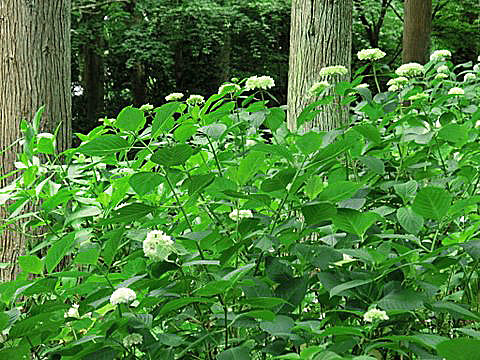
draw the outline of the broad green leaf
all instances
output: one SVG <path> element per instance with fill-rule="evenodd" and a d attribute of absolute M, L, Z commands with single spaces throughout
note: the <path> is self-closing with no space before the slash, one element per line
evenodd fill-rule
<path fill-rule="evenodd" d="M 128 205 L 124 206 L 113 212 L 111 218 L 103 220 L 103 223 L 108 224 L 118 223 L 125 222 L 130 222 L 141 219 L 144 216 L 152 212 L 157 208 L 140 203 L 133 203 Z"/>
<path fill-rule="evenodd" d="M 463 319 L 473 320 L 480 321 L 480 316 L 461 306 L 452 302 L 446 301 L 441 301 L 431 304 L 432 308 L 436 311 L 446 311 L 453 315 L 454 315 Z"/>
<path fill-rule="evenodd" d="M 461 125 L 450 123 L 441 128 L 438 134 L 439 138 L 454 143 L 458 144 L 462 144 L 468 141 L 468 133 L 467 128 Z"/>
<path fill-rule="evenodd" d="M 361 156 L 357 158 L 369 169 L 375 173 L 379 175 L 384 175 L 385 171 L 385 166 L 382 160 L 372 156 Z"/>
<path fill-rule="evenodd" d="M 54 195 L 45 200 L 42 204 L 42 209 L 43 209 L 48 212 L 54 209 L 59 205 L 64 203 L 73 197 L 73 193 L 71 189 L 62 188 Z"/>
<path fill-rule="evenodd" d="M 423 303 L 425 299 L 422 293 L 408 289 L 396 291 L 390 293 L 380 300 L 377 304 L 384 310 L 403 310 L 408 311 L 415 310 L 419 308 L 423 307 Z"/>
<path fill-rule="evenodd" d="M 218 139 L 224 134 L 228 127 L 224 124 L 218 123 L 220 124 L 212 124 L 199 128 L 199 132 L 203 133 L 204 134 L 213 139 Z"/>
<path fill-rule="evenodd" d="M 114 153 L 126 150 L 129 148 L 128 142 L 123 138 L 117 135 L 109 134 L 105 135 L 102 135 L 82 145 L 78 148 L 78 152 L 88 156 L 105 156 L 110 155 Z"/>
<path fill-rule="evenodd" d="M 240 300 L 240 303 L 249 305 L 255 308 L 272 308 L 277 306 L 278 305 L 286 303 L 286 301 L 280 298 L 272 297 L 256 297 L 254 298 L 249 298 Z"/>
<path fill-rule="evenodd" d="M 75 233 L 71 232 L 60 239 L 54 242 L 48 251 L 45 260 L 45 265 L 48 272 L 51 273 L 54 269 L 60 262 L 67 253 L 72 250 L 75 239 Z"/>
<path fill-rule="evenodd" d="M 373 281 L 373 279 L 363 280 L 358 279 L 356 280 L 352 280 L 342 284 L 335 286 L 331 289 L 330 290 L 330 297 L 337 296 L 335 295 L 340 295 L 343 291 L 367 284 Z"/>
<path fill-rule="evenodd" d="M 377 128 L 370 124 L 361 124 L 354 127 L 353 130 L 359 133 L 367 139 L 377 144 L 381 143 L 381 136 L 379 131 Z"/>
<path fill-rule="evenodd" d="M 337 213 L 333 218 L 333 222 L 336 227 L 340 229 L 359 236 L 363 236 L 370 226 L 374 224 L 379 218 L 378 214 L 371 212 L 362 212 L 352 209 L 346 209 L 340 208 Z"/>
<path fill-rule="evenodd" d="M 471 240 L 467 242 L 459 245 L 463 247 L 466 252 L 475 260 L 479 260 L 480 258 L 480 240 Z"/>
<path fill-rule="evenodd" d="M 346 335 L 362 336 L 362 331 L 360 328 L 345 326 L 333 326 L 326 329 L 320 334 L 317 336 Z"/>
<path fill-rule="evenodd" d="M 319 193 L 323 190 L 324 186 L 323 180 L 321 176 L 313 176 L 308 180 L 307 181 L 304 190 L 306 195 L 308 196 L 310 200 L 312 200 L 317 197 Z"/>
<path fill-rule="evenodd" d="M 189 194 L 193 194 L 198 191 L 199 191 L 204 188 L 211 184 L 215 179 L 215 174 L 210 173 L 208 174 L 191 175 L 184 183 L 187 185 Z"/>
<path fill-rule="evenodd" d="M 143 111 L 137 108 L 131 107 L 133 106 L 128 106 L 121 110 L 116 119 L 115 124 L 120 129 L 129 131 L 136 132 L 140 130 L 144 127 L 146 121 L 145 116 Z"/>
<path fill-rule="evenodd" d="M 55 136 L 52 134 L 47 133 L 37 134 L 37 151 L 41 153 L 53 155 L 55 152 Z"/>
<path fill-rule="evenodd" d="M 270 108 L 267 116 L 264 122 L 267 127 L 274 133 L 283 125 L 285 123 L 286 115 L 284 110 L 280 108 Z"/>
<path fill-rule="evenodd" d="M 480 360 L 480 340 L 475 339 L 463 338 L 458 338 L 445 341 L 437 345 L 436 349 L 439 355 L 443 358 L 447 360 Z"/>
<path fill-rule="evenodd" d="M 287 336 L 291 334 L 291 330 L 295 323 L 290 317 L 282 315 L 277 315 L 273 321 L 262 321 L 260 324 L 260 328 L 265 331 L 274 336 L 283 336 L 287 335 Z"/>
<path fill-rule="evenodd" d="M 19 256 L 18 258 L 18 262 L 23 271 L 34 274 L 41 274 L 43 271 L 43 264 L 41 260 L 36 256 L 32 255 L 29 255 L 25 256 Z"/>
<path fill-rule="evenodd" d="M 217 357 L 218 360 L 250 360 L 252 359 L 250 355 L 250 353 L 248 347 L 244 346 L 240 346 L 236 347 L 230 348 L 220 353 Z"/>
<path fill-rule="evenodd" d="M 181 165 L 185 163 L 193 154 L 193 149 L 189 145 L 185 144 L 179 144 L 171 146 L 165 147 L 158 150 L 152 155 L 150 160 L 155 163 L 168 167 L 172 166 Z"/>
<path fill-rule="evenodd" d="M 80 219 L 97 216 L 102 213 L 102 211 L 99 207 L 93 206 L 85 206 L 87 207 L 82 207 L 76 210 L 68 216 L 65 220 L 65 224 L 69 224 L 74 221 Z"/>
<path fill-rule="evenodd" d="M 187 298 L 183 298 L 172 300 L 165 304 L 160 310 L 158 315 L 160 316 L 171 312 L 193 303 L 209 303 L 213 302 L 212 300 L 198 297 L 189 297 Z"/>
<path fill-rule="evenodd" d="M 314 225 L 330 219 L 337 213 L 335 206 L 328 202 L 318 202 L 320 203 L 307 204 L 301 208 L 302 213 L 305 219 L 305 222 L 309 225 Z"/>
<path fill-rule="evenodd" d="M 260 167 L 263 163 L 265 159 L 265 154 L 261 152 L 256 151 L 252 151 L 243 159 L 240 162 L 237 173 L 237 180 L 240 185 L 245 185 L 252 176 L 258 171 Z"/>
<path fill-rule="evenodd" d="M 397 219 L 402 227 L 409 233 L 416 235 L 423 228 L 424 221 L 423 217 L 417 214 L 409 207 L 403 207 L 398 209 L 396 213 Z"/>
<path fill-rule="evenodd" d="M 89 242 L 82 244 L 79 249 L 77 255 L 74 260 L 74 264 L 96 265 L 97 263 L 100 252 L 100 248 L 98 244 Z"/>
<path fill-rule="evenodd" d="M 301 136 L 296 139 L 296 144 L 297 146 L 303 154 L 308 155 L 320 149 L 322 145 L 322 141 L 323 135 L 317 132 L 311 131 Z"/>
<path fill-rule="evenodd" d="M 225 280 L 215 280 L 217 281 L 212 281 L 208 283 L 204 286 L 196 290 L 195 291 L 195 295 L 200 296 L 211 296 L 223 293 L 231 286 L 231 281 Z"/>
<path fill-rule="evenodd" d="M 174 137 L 178 142 L 183 143 L 192 137 L 198 131 L 197 126 L 196 126 L 192 124 L 185 123 L 187 124 L 183 124 L 177 128 L 174 132 Z"/>
<path fill-rule="evenodd" d="M 411 201 L 410 200 L 414 198 L 416 194 L 418 186 L 417 182 L 413 180 L 412 180 L 405 183 L 399 184 L 394 185 L 395 192 L 403 199 L 404 204 L 406 204 Z"/>
<path fill-rule="evenodd" d="M 240 315 L 250 317 L 267 321 L 272 321 L 275 319 L 275 315 L 276 314 L 271 311 L 267 310 L 253 310 L 242 314 Z"/>
<path fill-rule="evenodd" d="M 160 174 L 151 172 L 142 172 L 132 175 L 129 179 L 129 183 L 132 188 L 135 192 L 141 196 L 151 192 L 155 192 L 158 187 L 164 179 Z"/>
<path fill-rule="evenodd" d="M 441 220 L 447 213 L 449 209 L 452 200 L 452 196 L 445 190 L 440 188 L 432 187 L 425 187 L 418 192 L 414 200 L 412 208 L 416 213 L 426 218 L 430 219 Z"/>
<path fill-rule="evenodd" d="M 287 186 L 291 181 L 294 177 L 296 172 L 293 168 L 289 168 L 281 170 L 272 177 L 264 180 L 261 185 L 261 190 L 265 192 L 269 192 L 281 190 L 285 190 Z"/>
<path fill-rule="evenodd" d="M 338 182 L 331 183 L 319 194 L 318 199 L 324 201 L 337 202 L 351 198 L 362 186 L 361 184 L 355 183 L 348 181 L 336 181 Z"/>
<path fill-rule="evenodd" d="M 165 126 L 167 122 L 179 109 L 181 103 L 177 102 L 170 102 L 161 106 L 155 110 L 156 114 L 153 120 L 152 125 L 152 137 L 158 136 L 159 132 L 165 132 L 169 130 Z"/>

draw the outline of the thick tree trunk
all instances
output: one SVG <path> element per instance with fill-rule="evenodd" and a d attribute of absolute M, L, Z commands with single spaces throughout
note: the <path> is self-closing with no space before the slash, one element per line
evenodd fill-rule
<path fill-rule="evenodd" d="M 334 65 L 342 65 L 350 69 L 351 61 L 352 26 L 352 15 L 353 5 L 352 0 L 292 0 L 289 71 L 288 82 L 288 125 L 290 129 L 296 129 L 296 119 L 306 105 L 314 100 L 307 92 L 313 83 L 319 81 L 318 72 L 322 67 Z M 317 127 L 321 129 L 331 129 L 348 121 L 348 107 L 333 104 L 324 107 L 324 111 L 308 125 L 308 128 Z M 344 81 L 349 80 L 349 75 L 337 79 Z"/>
<path fill-rule="evenodd" d="M 2 151 L 20 137 L 20 123 L 22 119 L 31 120 L 37 109 L 42 105 L 46 106 L 41 126 L 43 131 L 53 132 L 59 123 L 62 123 L 57 140 L 57 148 L 60 152 L 69 146 L 71 139 L 70 21 L 70 0 L 40 0 L 36 1 L 18 0 L 0 1 L 0 144 Z M 25 240 L 18 232 L 4 231 L 0 237 L 0 262 L 15 263 L 17 256 L 23 252 Z M 19 146 L 15 146 L 0 155 L 0 176 L 13 171 Z M 13 265 L 0 270 L 0 281 L 12 279 L 17 270 Z M 12 182 L 12 177 L 0 180 L 0 188 Z M 4 209 L 0 209 L 0 218 L 3 219 L 7 216 Z"/>
<path fill-rule="evenodd" d="M 404 7 L 404 21 L 402 63 L 415 62 L 425 64 L 429 59 L 429 55 L 432 12 L 432 0 L 405 0 Z"/>

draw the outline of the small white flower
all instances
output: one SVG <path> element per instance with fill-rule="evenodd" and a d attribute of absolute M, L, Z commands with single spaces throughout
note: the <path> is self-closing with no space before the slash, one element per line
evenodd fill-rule
<path fill-rule="evenodd" d="M 269 76 L 251 76 L 246 80 L 245 87 L 246 85 L 246 90 L 250 90 L 261 89 L 266 90 L 271 88 L 275 86 L 275 84 L 274 79 Z"/>
<path fill-rule="evenodd" d="M 399 86 L 395 85 L 390 85 L 392 86 L 389 86 L 387 90 L 390 92 L 394 92 L 399 90 Z"/>
<path fill-rule="evenodd" d="M 437 73 L 448 73 L 449 71 L 449 69 L 447 65 L 442 65 L 437 68 Z"/>
<path fill-rule="evenodd" d="M 192 106 L 196 105 L 200 105 L 204 103 L 204 97 L 200 95 L 190 95 L 188 99 L 186 100 L 187 104 Z"/>
<path fill-rule="evenodd" d="M 146 238 L 143 242 L 143 249 L 145 256 L 155 261 L 162 261 L 166 260 L 171 253 L 174 252 L 174 243 L 171 237 L 167 235 L 161 231 L 157 230 L 153 230 L 148 233 Z"/>
<path fill-rule="evenodd" d="M 480 72 L 480 64 L 476 64 L 475 66 L 474 64 L 473 71 L 478 72 Z"/>
<path fill-rule="evenodd" d="M 480 62 L 480 54 L 477 58 L 477 61 Z"/>
<path fill-rule="evenodd" d="M 339 65 L 333 65 L 335 66 L 330 66 L 320 69 L 319 74 L 321 76 L 344 75 L 348 74 L 348 70 L 345 66 Z"/>
<path fill-rule="evenodd" d="M 129 288 L 122 287 L 115 290 L 110 297 L 110 303 L 113 305 L 121 304 L 123 303 L 127 303 L 135 300 L 136 298 L 136 293 L 132 290 Z"/>
<path fill-rule="evenodd" d="M 445 79 L 449 78 L 448 74 L 442 73 L 438 73 L 437 75 L 436 73 L 435 79 Z"/>
<path fill-rule="evenodd" d="M 73 304 L 71 308 L 69 308 L 67 312 L 64 314 L 64 318 L 80 318 L 79 312 L 78 311 L 79 305 L 77 304 Z"/>
<path fill-rule="evenodd" d="M 378 60 L 384 57 L 385 57 L 386 53 L 381 50 L 377 48 L 372 48 L 370 49 L 364 49 L 358 52 L 357 56 L 359 60 L 371 60 L 373 61 Z"/>
<path fill-rule="evenodd" d="M 79 96 L 83 95 L 84 91 L 83 87 L 80 85 L 75 85 L 72 90 L 73 96 Z"/>
<path fill-rule="evenodd" d="M 364 314 L 363 319 L 367 322 L 373 322 L 378 321 L 389 320 L 389 318 L 386 313 L 387 312 L 374 308 L 372 308 Z"/>
<path fill-rule="evenodd" d="M 409 82 L 408 78 L 407 78 L 403 76 L 398 76 L 400 77 L 390 79 L 387 83 L 387 85 L 391 85 L 402 86 L 408 83 Z"/>
<path fill-rule="evenodd" d="M 232 83 L 228 83 L 220 86 L 218 90 L 218 94 L 222 94 L 233 93 L 241 90 L 241 87 L 237 84 Z"/>
<path fill-rule="evenodd" d="M 135 333 L 134 333 L 127 335 L 123 340 L 123 345 L 127 348 L 129 348 L 135 345 L 141 344 L 143 342 L 143 338 L 141 334 Z"/>
<path fill-rule="evenodd" d="M 448 50 L 435 50 L 430 56 L 430 60 L 433 61 L 441 61 L 448 57 L 451 57 L 451 52 Z"/>
<path fill-rule="evenodd" d="M 177 101 L 183 98 L 184 94 L 182 93 L 172 93 L 168 95 L 165 98 L 166 101 Z"/>
<path fill-rule="evenodd" d="M 464 90 L 462 88 L 456 87 L 454 87 L 452 88 L 448 91 L 449 96 L 450 95 L 462 95 L 464 94 Z"/>
<path fill-rule="evenodd" d="M 240 210 L 234 209 L 229 215 L 230 218 L 234 221 L 238 221 L 243 218 L 252 218 L 253 216 L 252 212 L 249 210 Z"/>
<path fill-rule="evenodd" d="M 321 92 L 330 86 L 331 85 L 327 82 L 329 81 L 319 81 L 321 82 L 316 82 L 312 85 L 308 91 L 311 96 L 315 96 L 320 94 L 320 92 Z"/>
<path fill-rule="evenodd" d="M 425 92 L 421 92 L 414 95 L 408 97 L 408 100 L 413 101 L 417 100 L 426 99 L 429 97 L 428 94 L 424 93 Z"/>
<path fill-rule="evenodd" d="M 247 139 L 245 143 L 245 146 L 249 147 L 252 146 L 256 145 L 256 141 L 255 140 Z"/>
<path fill-rule="evenodd" d="M 153 105 L 149 104 L 145 104 L 141 106 L 140 109 L 140 110 L 145 111 L 149 111 L 153 109 L 154 107 Z"/>
<path fill-rule="evenodd" d="M 408 63 L 400 66 L 395 72 L 397 75 L 402 76 L 417 76 L 422 75 L 424 71 L 424 67 L 420 64 L 416 63 Z"/>
<path fill-rule="evenodd" d="M 464 82 L 472 81 L 476 79 L 476 75 L 472 73 L 468 73 L 464 75 Z"/>
<path fill-rule="evenodd" d="M 369 84 L 365 83 L 362 83 L 354 87 L 357 89 L 366 88 L 370 87 L 369 86 Z"/>

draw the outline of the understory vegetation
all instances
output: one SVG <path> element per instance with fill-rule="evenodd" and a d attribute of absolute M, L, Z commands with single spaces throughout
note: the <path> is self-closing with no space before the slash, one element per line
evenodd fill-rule
<path fill-rule="evenodd" d="M 295 129 L 287 129 L 285 109 L 269 93 L 275 82 L 268 75 L 225 83 L 216 94 L 206 99 L 199 95 L 170 94 L 162 106 L 125 107 L 115 119 L 106 118 L 88 134 L 76 134 L 81 144 L 58 155 L 53 134 L 38 133 L 42 108 L 31 122 L 22 122 L 23 148 L 16 165 L 22 175 L 0 193 L 1 203 L 8 204 L 10 216 L 5 226 L 31 235 L 26 254 L 18 258 L 21 272 L 15 281 L 0 284 L 0 359 L 180 359 L 231 360 L 270 359 L 333 360 L 426 359 L 469 360 L 480 359 L 480 283 L 479 196 L 480 168 L 480 70 L 478 62 L 453 65 L 448 51 L 435 52 L 427 65 L 408 64 L 388 73 L 379 63 L 380 51 L 359 52 L 359 59 L 370 61 L 356 72 L 351 82 L 335 82 L 341 67 L 326 70 L 311 91 L 312 103 L 299 115 Z M 323 107 L 332 103 L 350 107 L 351 122 L 332 131 L 305 130 Z M 369 72 L 391 78 L 386 86 Z"/>

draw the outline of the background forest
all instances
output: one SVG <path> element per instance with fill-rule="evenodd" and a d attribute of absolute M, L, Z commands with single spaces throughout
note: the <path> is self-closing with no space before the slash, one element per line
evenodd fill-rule
<path fill-rule="evenodd" d="M 209 95 L 217 92 L 218 86 L 232 77 L 242 78 L 258 74 L 268 75 L 275 79 L 274 95 L 282 105 L 286 103 L 291 1 L 287 0 L 185 0 L 141 0 L 109 1 L 75 0 L 72 6 L 72 67 L 74 131 L 91 129 L 96 126 L 98 118 L 105 115 L 112 116 L 125 106 L 132 104 L 139 106 L 147 103 L 157 106 L 164 102 L 164 96 L 176 91 Z M 396 68 L 401 62 L 403 19 L 403 0 L 354 0 L 352 53 L 368 47 L 379 47 L 387 53 L 386 64 Z M 464 63 L 475 58 L 480 49 L 479 12 L 478 0 L 435 0 L 433 4 L 432 49 L 451 49 L 454 63 Z M 351 67 L 355 71 L 361 64 L 355 56 Z"/>

